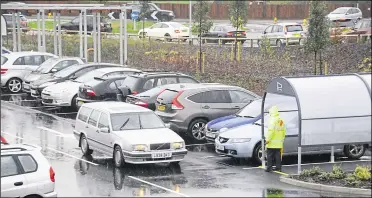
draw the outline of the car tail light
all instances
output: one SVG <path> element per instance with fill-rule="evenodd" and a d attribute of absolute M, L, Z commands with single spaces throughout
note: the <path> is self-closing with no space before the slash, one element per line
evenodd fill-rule
<path fill-rule="evenodd" d="M 8 69 L 5 69 L 1 68 L 1 74 L 5 74 L 6 73 Z"/>
<path fill-rule="evenodd" d="M 243 35 L 246 35 L 246 32 L 242 32 Z"/>
<path fill-rule="evenodd" d="M 232 36 L 234 34 L 231 32 L 227 32 L 226 36 L 227 35 L 228 36 Z"/>
<path fill-rule="evenodd" d="M 171 108 L 174 110 L 181 110 L 185 107 L 178 101 L 178 98 L 183 92 L 184 91 L 179 91 L 177 95 L 173 98 Z"/>
<path fill-rule="evenodd" d="M 9 144 L 8 143 L 4 137 L 2 135 L 1 138 L 1 143 L 5 144 Z"/>
<path fill-rule="evenodd" d="M 141 106 L 147 108 L 148 108 L 148 104 L 142 101 L 139 101 L 135 102 L 135 105 Z"/>
<path fill-rule="evenodd" d="M 93 90 L 87 89 L 87 92 L 86 92 L 88 96 L 94 97 L 95 95 L 96 97 L 96 94 Z"/>
<path fill-rule="evenodd" d="M 55 182 L 55 173 L 52 167 L 50 167 L 49 172 L 50 176 L 50 180 L 53 182 Z"/>
<path fill-rule="evenodd" d="M 131 95 L 135 95 L 139 93 L 137 91 L 133 91 L 132 90 Z"/>
<path fill-rule="evenodd" d="M 180 33 L 180 30 L 175 30 L 175 33 Z"/>

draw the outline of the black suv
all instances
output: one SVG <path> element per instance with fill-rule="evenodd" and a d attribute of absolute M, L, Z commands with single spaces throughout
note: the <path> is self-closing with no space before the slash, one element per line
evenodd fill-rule
<path fill-rule="evenodd" d="M 198 81 L 192 77 L 185 74 L 180 73 L 168 72 L 143 72 L 145 73 L 141 73 L 133 75 L 129 75 L 123 82 L 120 89 L 122 90 L 126 88 L 130 91 L 126 91 L 126 93 L 131 93 L 134 95 L 138 94 L 156 87 L 169 84 L 188 83 L 199 83 L 199 81 Z"/>

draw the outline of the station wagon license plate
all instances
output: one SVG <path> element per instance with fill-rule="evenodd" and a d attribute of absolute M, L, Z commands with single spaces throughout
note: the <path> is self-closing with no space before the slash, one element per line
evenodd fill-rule
<path fill-rule="evenodd" d="M 294 33 L 293 36 L 296 37 L 300 37 L 300 34 L 298 33 Z"/>
<path fill-rule="evenodd" d="M 206 135 L 207 137 L 214 138 L 216 137 L 216 135 L 212 133 L 208 133 L 207 131 Z"/>
<path fill-rule="evenodd" d="M 172 157 L 172 153 L 171 152 L 167 152 L 165 153 L 154 153 L 150 154 L 152 155 L 152 158 L 168 158 Z"/>
<path fill-rule="evenodd" d="M 24 89 L 30 89 L 30 85 L 26 84 L 23 85 Z"/>
<path fill-rule="evenodd" d="M 224 150 L 224 146 L 219 144 L 217 144 L 216 147 L 217 150 L 222 150 L 223 151 Z"/>
<path fill-rule="evenodd" d="M 31 89 L 31 94 L 36 95 L 37 95 L 37 94 L 36 90 Z"/>
<path fill-rule="evenodd" d="M 241 34 L 237 34 L 237 36 L 241 36 Z"/>
<path fill-rule="evenodd" d="M 165 106 L 163 105 L 159 105 L 158 108 L 159 111 L 165 111 Z"/>

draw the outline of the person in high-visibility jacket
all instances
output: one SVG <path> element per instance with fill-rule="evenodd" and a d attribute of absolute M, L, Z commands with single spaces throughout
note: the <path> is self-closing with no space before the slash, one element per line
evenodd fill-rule
<path fill-rule="evenodd" d="M 273 161 L 275 161 L 276 165 L 276 169 L 277 171 L 281 171 L 281 153 L 283 148 L 285 136 L 286 136 L 286 127 L 283 119 L 280 117 L 279 112 L 277 106 L 272 106 L 269 111 L 270 118 L 269 116 L 269 118 L 268 133 L 266 137 L 267 159 L 267 165 L 266 172 L 268 172 L 272 171 Z"/>

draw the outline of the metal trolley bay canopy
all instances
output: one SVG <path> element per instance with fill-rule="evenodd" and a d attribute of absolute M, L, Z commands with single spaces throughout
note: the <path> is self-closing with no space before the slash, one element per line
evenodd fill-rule
<path fill-rule="evenodd" d="M 297 103 L 298 121 L 298 173 L 301 173 L 301 147 L 306 147 L 326 145 L 332 146 L 332 152 L 331 161 L 334 161 L 334 145 L 359 144 L 369 144 L 371 141 L 371 73 L 363 73 L 359 74 L 353 73 L 352 74 L 311 76 L 301 77 L 282 77 L 274 78 L 269 84 L 263 97 L 261 112 L 263 115 L 268 112 L 264 109 L 266 100 L 270 97 L 274 104 L 277 99 L 281 97 L 292 97 L 296 99 L 292 101 Z M 264 139 L 265 129 L 264 125 L 265 119 L 261 119 L 262 135 L 262 148 L 264 148 Z M 265 167 L 265 160 L 263 157 L 262 166 Z M 278 107 L 280 111 L 287 111 Z"/>

